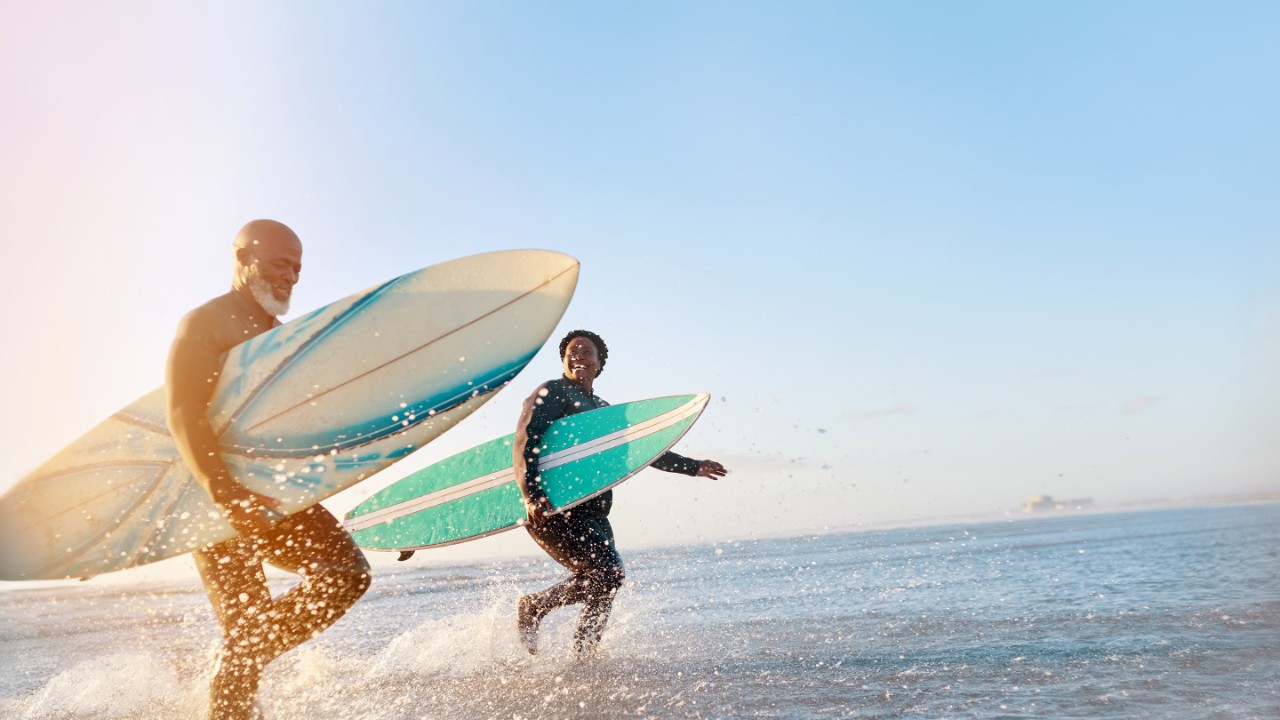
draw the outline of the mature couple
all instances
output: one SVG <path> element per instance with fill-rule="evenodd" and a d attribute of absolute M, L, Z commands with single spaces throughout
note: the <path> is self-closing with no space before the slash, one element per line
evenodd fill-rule
<path fill-rule="evenodd" d="M 294 231 L 272 220 L 255 220 L 242 228 L 235 240 L 233 289 L 192 311 L 181 321 L 169 355 L 166 380 L 169 425 L 184 462 L 239 534 L 233 539 L 192 553 L 222 630 L 223 643 L 210 690 L 210 720 L 239 720 L 261 716 L 254 701 L 262 672 L 271 661 L 332 625 L 360 598 L 370 585 L 370 565 L 336 518 L 319 504 L 281 520 L 271 512 L 279 502 L 241 486 L 220 458 L 218 441 L 207 416 L 223 358 L 231 348 L 278 325 L 301 273 L 302 244 Z M 599 639 L 624 573 L 607 516 L 613 499 L 610 491 L 563 514 L 554 514 L 538 482 L 537 451 L 543 433 L 555 419 L 606 405 L 592 390 L 609 354 L 601 337 L 582 330 L 569 333 L 559 344 L 565 375 L 542 385 L 527 399 L 518 424 L 515 465 L 528 510 L 528 532 L 549 555 L 572 572 L 572 577 L 543 591 L 519 598 L 516 621 L 521 640 L 530 653 L 536 652 L 538 624 L 549 611 L 571 604 L 584 604 L 574 639 L 577 651 L 588 652 Z M 721 464 L 667 453 L 652 464 L 664 470 L 717 479 L 727 472 Z M 300 576 L 299 585 L 275 599 L 266 585 L 263 562 Z"/>

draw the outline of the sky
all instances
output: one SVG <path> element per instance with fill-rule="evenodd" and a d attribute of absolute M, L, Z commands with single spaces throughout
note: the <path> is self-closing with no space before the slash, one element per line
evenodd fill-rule
<path fill-rule="evenodd" d="M 578 290 L 553 339 L 578 326 L 601 333 L 611 355 L 596 392 L 612 402 L 705 390 L 714 400 L 676 450 L 725 463 L 732 473 L 716 483 L 648 471 L 619 487 L 613 517 L 621 545 L 707 542 L 1013 513 L 1032 495 L 1094 499 L 1099 505 L 1280 494 L 1280 201 L 1279 7 L 1273 3 L 441 2 L 24 3 L 0 1 L 0 254 L 8 331 L 0 356 L 5 451 L 0 456 L 1 491 L 102 419 L 161 383 L 168 345 L 181 315 L 230 286 L 232 236 L 247 220 L 268 216 L 293 226 L 306 246 L 294 316 L 405 272 L 463 255 L 508 248 L 558 249 L 582 261 Z M 404 462 L 325 503 L 338 514 L 411 470 L 512 430 L 524 395 L 561 371 L 552 346 L 481 411 Z M 490 556 L 537 550 L 522 532 L 463 546 Z"/>

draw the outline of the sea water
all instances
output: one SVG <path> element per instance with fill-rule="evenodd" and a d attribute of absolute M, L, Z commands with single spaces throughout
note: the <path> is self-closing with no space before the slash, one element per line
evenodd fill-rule
<path fill-rule="evenodd" d="M 268 718 L 385 719 L 450 718 L 1280 718 L 1280 503 L 1050 517 L 637 550 L 623 549 L 628 576 L 600 651 L 583 660 L 570 653 L 573 611 L 561 610 L 545 621 L 541 654 L 531 658 L 518 643 L 514 626 L 515 598 L 562 578 L 562 569 L 539 557 L 440 567 L 422 559 L 378 571 L 368 595 L 332 629 L 269 666 L 260 699 Z M 197 582 L 122 587 L 84 583 L 0 591 L 0 718 L 202 718 L 217 629 Z"/>

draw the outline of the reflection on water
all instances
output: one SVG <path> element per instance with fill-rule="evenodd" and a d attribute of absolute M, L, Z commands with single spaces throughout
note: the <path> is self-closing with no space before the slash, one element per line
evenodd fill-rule
<path fill-rule="evenodd" d="M 514 633 L 514 598 L 560 577 L 560 568 L 540 559 L 451 567 L 413 566 L 382 573 L 365 599 L 333 629 L 271 666 L 262 702 L 271 717 L 389 718 L 598 717 L 932 717 L 1245 718 L 1280 717 L 1280 577 L 1280 504 L 1059 517 L 626 552 L 629 576 L 599 656 L 583 662 L 569 656 L 571 612 L 549 616 L 539 657 L 525 655 Z M 163 718 L 200 716 L 217 628 L 195 583 L 124 588 L 89 585 L 0 592 L 0 716 L 39 718 Z"/>

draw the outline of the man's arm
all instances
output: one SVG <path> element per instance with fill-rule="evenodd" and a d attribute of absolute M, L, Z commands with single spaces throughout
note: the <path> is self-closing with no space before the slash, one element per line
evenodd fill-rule
<path fill-rule="evenodd" d="M 182 320 L 170 351 L 166 371 L 166 387 L 168 424 L 178 450 L 187 467 L 236 530 L 245 535 L 268 529 L 271 525 L 261 509 L 278 507 L 278 500 L 254 493 L 236 482 L 221 459 L 218 440 L 208 420 L 208 411 L 220 369 L 220 358 L 200 324 L 199 314 L 192 313 Z"/>
<path fill-rule="evenodd" d="M 668 451 L 653 462 L 650 466 L 663 471 L 693 476 L 717 479 L 726 475 L 728 471 L 720 463 L 710 460 L 696 460 Z"/>
<path fill-rule="evenodd" d="M 540 484 L 538 476 L 538 459 L 543 436 L 552 423 L 563 415 L 568 398 L 550 391 L 546 383 L 540 386 L 525 400 L 517 426 L 513 448 L 513 464 L 517 483 L 525 499 L 529 522 L 536 524 L 544 517 L 554 511 Z"/>

